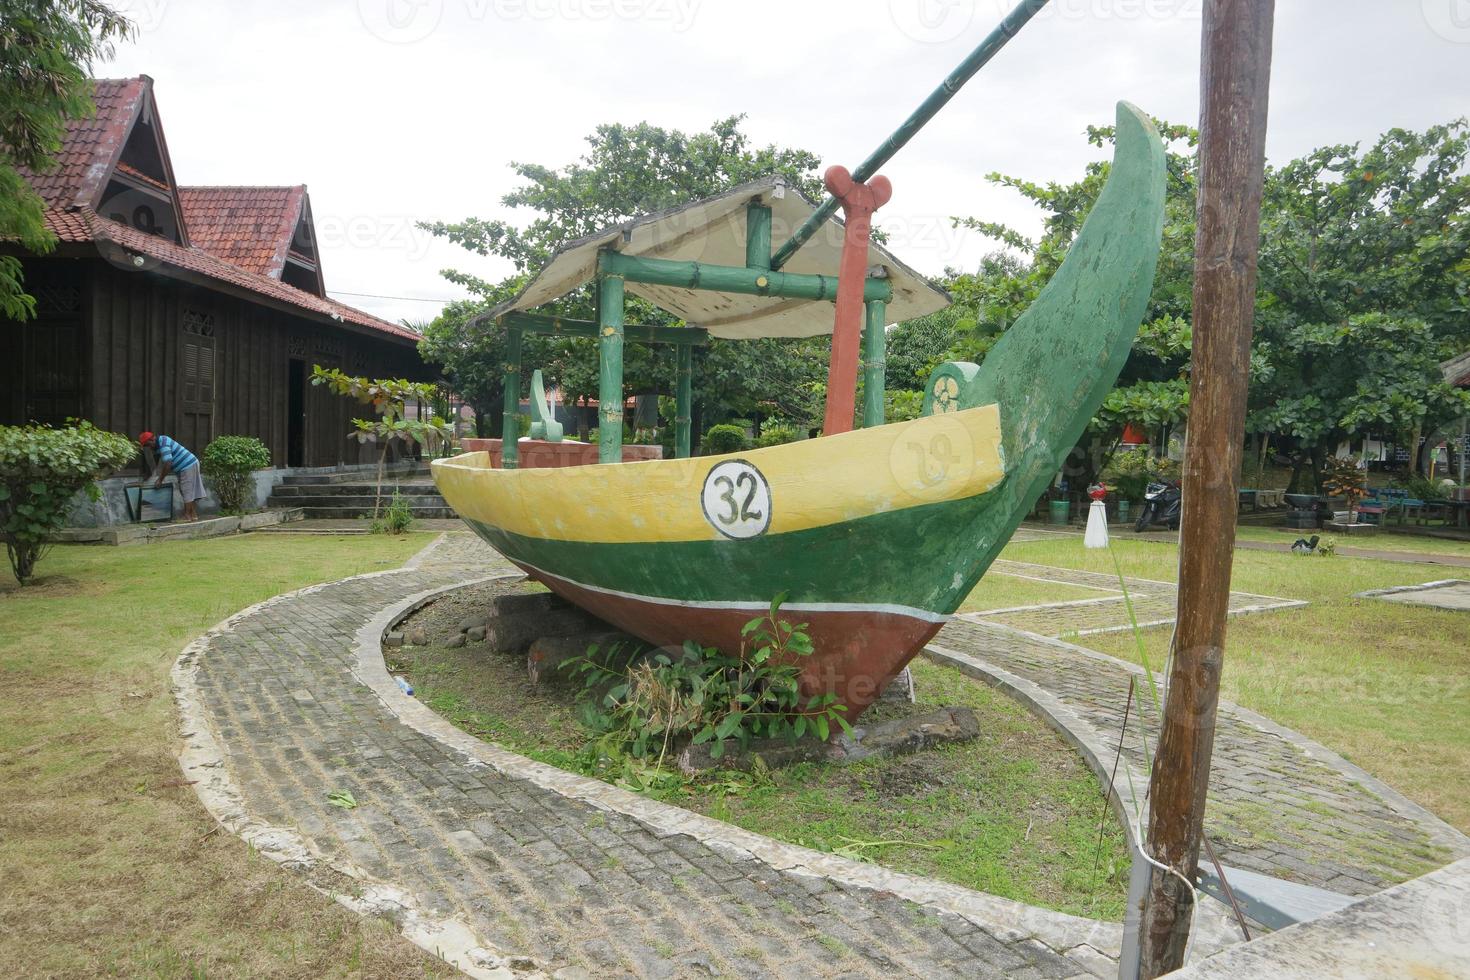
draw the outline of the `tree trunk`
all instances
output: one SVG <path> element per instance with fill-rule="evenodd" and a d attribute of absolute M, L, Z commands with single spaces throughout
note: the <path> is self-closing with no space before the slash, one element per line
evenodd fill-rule
<path fill-rule="evenodd" d="M 1185 455 L 1176 642 L 1158 749 L 1150 779 L 1147 852 L 1170 871 L 1152 870 L 1140 928 L 1140 973 L 1150 979 L 1182 967 L 1188 937 L 1208 786 L 1224 646 L 1238 496 L 1237 479 L 1243 446 L 1256 281 L 1274 0 L 1205 0 L 1203 26 L 1197 231 L 1193 304 L 1195 328 L 1192 356 L 1189 431 Z"/>

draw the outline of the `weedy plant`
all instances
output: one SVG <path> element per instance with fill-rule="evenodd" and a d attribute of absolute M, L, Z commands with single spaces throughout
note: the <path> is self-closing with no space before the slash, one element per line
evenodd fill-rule
<path fill-rule="evenodd" d="M 409 530 L 414 520 L 411 509 L 407 501 L 403 499 L 399 491 L 395 489 L 388 507 L 383 511 L 382 516 L 374 520 L 370 526 L 371 533 L 398 535 L 405 533 Z"/>
<path fill-rule="evenodd" d="M 745 748 L 753 738 L 785 738 L 794 741 L 810 733 L 825 741 L 835 729 L 851 730 L 834 692 L 805 698 L 800 691 L 801 660 L 814 652 L 805 624 L 792 624 L 778 617 L 784 596 L 777 596 L 767 613 L 744 624 L 740 649 L 732 655 L 688 641 L 676 656 L 665 650 L 634 654 L 614 646 L 603 656 L 594 648 L 570 665 L 571 674 L 580 678 L 584 689 L 579 709 L 583 723 L 602 736 L 589 747 L 597 765 L 619 764 L 626 759 L 649 761 L 659 770 L 670 751 L 689 744 L 711 743 L 710 756 L 720 759 L 732 741 Z M 641 780 L 651 777 L 635 764 L 630 770 Z"/>

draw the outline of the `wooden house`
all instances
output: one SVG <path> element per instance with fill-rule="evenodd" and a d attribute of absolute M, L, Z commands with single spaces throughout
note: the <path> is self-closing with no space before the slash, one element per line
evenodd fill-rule
<path fill-rule="evenodd" d="M 11 242 L 0 247 L 22 259 L 26 290 L 36 298 L 36 316 L 24 322 L 0 319 L 7 356 L 0 360 L 0 425 L 86 418 L 103 428 L 133 435 L 145 429 L 171 434 L 198 452 L 217 435 L 253 435 L 270 446 L 274 467 L 319 467 L 359 461 L 360 448 L 345 437 L 360 406 L 308 384 L 313 364 L 338 367 L 356 375 L 429 378 L 417 352 L 417 333 L 327 298 L 306 187 L 188 187 L 176 183 L 149 77 L 95 82 L 96 116 L 71 123 L 55 169 L 26 177 L 46 203 L 47 222 L 60 244 L 48 255 L 30 255 Z"/>

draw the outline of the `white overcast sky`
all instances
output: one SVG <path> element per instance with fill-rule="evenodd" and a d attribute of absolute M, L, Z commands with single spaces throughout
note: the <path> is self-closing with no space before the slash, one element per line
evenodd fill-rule
<path fill-rule="evenodd" d="M 1011 0 L 248 0 L 120 0 L 141 30 L 98 75 L 152 75 L 177 179 L 184 184 L 308 184 L 330 291 L 346 302 L 390 319 L 427 320 L 460 291 L 438 275 L 447 266 L 498 279 L 508 268 L 418 232 L 414 220 L 513 217 L 498 201 L 515 183 L 510 160 L 560 166 L 582 153 L 584 137 L 600 122 L 645 122 L 693 131 L 729 114 L 746 112 L 752 140 L 807 148 L 829 163 L 857 164 L 1001 18 Z M 896 190 L 881 219 L 899 256 L 926 273 L 971 265 L 995 244 L 948 228 L 948 215 L 975 215 L 1038 230 L 1037 212 L 982 178 L 993 169 L 1035 180 L 1069 180 L 1099 154 L 1081 137 L 1086 124 L 1111 121 L 1114 101 L 1125 98 L 1170 121 L 1197 121 L 1200 0 L 1055 0 L 885 169 Z M 1277 7 L 1268 158 L 1279 162 L 1324 143 L 1367 141 L 1391 126 L 1422 127 L 1470 113 L 1470 0 L 1279 0 Z"/>

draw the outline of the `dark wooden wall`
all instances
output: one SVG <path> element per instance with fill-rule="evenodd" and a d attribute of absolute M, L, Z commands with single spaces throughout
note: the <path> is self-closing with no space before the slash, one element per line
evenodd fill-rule
<path fill-rule="evenodd" d="M 83 292 L 85 388 L 82 404 L 84 415 L 100 427 L 134 436 L 144 429 L 170 434 L 197 453 L 219 435 L 251 435 L 267 443 L 276 466 L 287 465 L 289 365 L 293 358 L 303 361 L 308 377 L 313 364 L 336 366 L 360 375 L 424 378 L 427 374 L 413 347 L 324 324 L 153 273 L 121 270 L 99 260 L 70 260 Z M 303 400 L 306 414 L 303 464 L 314 467 L 370 460 L 373 453 L 346 439 L 351 420 L 368 409 L 319 388 L 309 388 Z M 26 266 L 52 264 L 42 260 Z"/>

